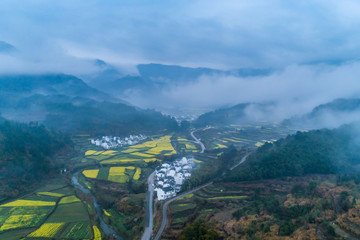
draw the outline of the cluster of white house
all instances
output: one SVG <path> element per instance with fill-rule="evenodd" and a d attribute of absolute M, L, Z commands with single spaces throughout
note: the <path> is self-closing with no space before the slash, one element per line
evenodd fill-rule
<path fill-rule="evenodd" d="M 105 149 L 112 149 L 128 145 L 133 145 L 138 143 L 141 141 L 146 139 L 147 138 L 145 135 L 139 134 L 141 135 L 131 135 L 128 137 L 123 138 L 117 137 L 108 136 L 104 136 L 98 139 L 93 139 L 92 138 L 91 143 L 97 146 L 100 146 Z"/>
<path fill-rule="evenodd" d="M 168 163 L 164 163 L 160 166 L 156 168 L 154 179 L 154 183 L 155 187 L 154 191 L 156 191 L 158 200 L 162 200 L 176 196 L 176 193 L 180 191 L 184 180 L 191 177 L 191 173 L 192 167 L 194 162 L 192 157 L 184 157 L 181 159 L 175 160 L 174 162 Z"/>

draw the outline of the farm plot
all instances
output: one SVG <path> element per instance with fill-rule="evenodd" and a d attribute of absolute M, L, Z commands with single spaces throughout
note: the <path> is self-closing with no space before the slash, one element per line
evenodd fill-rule
<path fill-rule="evenodd" d="M 143 142 L 143 143 L 125 147 L 117 150 L 104 150 L 98 147 L 95 147 L 88 142 L 87 145 L 83 142 L 79 142 L 82 144 L 80 148 L 84 152 L 84 156 L 79 158 L 74 158 L 73 161 L 77 166 L 82 166 L 93 165 L 99 163 L 103 165 L 110 165 L 125 166 L 130 163 L 138 167 L 145 167 L 151 163 L 157 161 L 161 161 L 162 157 L 166 156 L 170 156 L 176 154 L 176 152 L 171 143 L 171 135 L 167 135 L 155 139 Z M 94 170 L 93 174 L 96 174 Z M 90 178 L 96 178 L 95 176 Z"/>
<path fill-rule="evenodd" d="M 105 168 L 89 170 L 85 170 L 82 172 L 85 177 L 94 179 L 105 180 L 118 183 L 126 183 L 130 181 L 130 179 L 137 180 L 139 180 L 141 175 L 141 168 L 133 166 L 119 166 L 115 167 Z"/>
<path fill-rule="evenodd" d="M 4 233 L 10 230 L 17 236 L 17 234 L 21 235 L 28 232 L 23 230 L 29 228 L 29 229 L 39 227 L 45 220 L 49 215 L 55 208 L 60 198 L 68 194 L 72 194 L 72 191 L 59 181 L 58 183 L 50 183 L 38 189 L 40 190 L 24 199 L 20 199 L 1 205 L 0 206 L 0 233 Z M 52 191 L 51 188 L 55 188 L 57 190 Z M 2 235 L 0 235 L 1 240 Z"/>
<path fill-rule="evenodd" d="M 17 200 L 6 204 L 0 205 L 0 233 L 10 230 L 35 227 L 39 226 L 42 222 L 50 213 L 54 209 L 56 202 L 45 201 L 37 200 L 30 200 L 24 199 L 22 200 Z"/>
<path fill-rule="evenodd" d="M 26 239 L 37 239 L 41 238 L 48 239 L 90 239 L 93 235 L 90 222 L 86 208 L 82 202 L 75 195 L 72 195 L 61 198 L 53 214 L 51 214 L 44 224 L 42 224 L 39 228 L 28 235 Z"/>
<path fill-rule="evenodd" d="M 177 139 L 179 151 L 181 152 L 190 153 L 194 153 L 199 152 L 199 151 L 196 144 L 189 140 L 184 138 L 178 137 Z"/>

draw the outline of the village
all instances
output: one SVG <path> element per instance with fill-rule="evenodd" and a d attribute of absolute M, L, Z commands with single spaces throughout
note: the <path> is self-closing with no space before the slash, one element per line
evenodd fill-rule
<path fill-rule="evenodd" d="M 134 145 L 147 138 L 147 136 L 141 134 L 139 135 L 131 135 L 128 137 L 122 138 L 118 137 L 106 136 L 101 137 L 103 138 L 97 139 L 93 139 L 92 138 L 91 143 L 97 146 L 99 146 L 105 149 L 112 149 L 128 145 Z"/>
<path fill-rule="evenodd" d="M 190 178 L 191 174 L 192 166 L 194 162 L 192 157 L 184 157 L 175 161 L 170 163 L 164 163 L 160 166 L 156 168 L 154 179 L 154 185 L 155 189 L 154 190 L 157 194 L 157 199 L 162 200 L 177 196 L 176 193 L 180 192 L 184 180 Z"/>

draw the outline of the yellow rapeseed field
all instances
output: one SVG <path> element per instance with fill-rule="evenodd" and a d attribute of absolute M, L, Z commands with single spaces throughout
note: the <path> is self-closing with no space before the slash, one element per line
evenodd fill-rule
<path fill-rule="evenodd" d="M 46 223 L 42 225 L 41 226 L 41 227 L 35 231 L 28 235 L 28 237 L 49 238 L 54 238 L 58 232 L 65 224 L 66 223 Z"/>
<path fill-rule="evenodd" d="M 32 227 L 34 223 L 36 223 L 41 219 L 46 216 L 46 214 L 42 214 L 38 215 L 39 214 L 33 214 L 29 215 L 23 214 L 25 215 L 12 215 L 6 219 L 6 220 L 0 228 L 0 232 L 3 231 L 17 228 Z"/>
<path fill-rule="evenodd" d="M 94 236 L 94 240 L 101 240 L 101 233 L 97 226 L 93 226 Z"/>
<path fill-rule="evenodd" d="M 145 158 L 143 159 L 118 159 L 104 160 L 100 162 L 103 164 L 115 164 L 122 163 L 137 162 L 141 162 L 143 161 L 147 163 L 150 162 L 161 161 L 155 158 Z"/>
<path fill-rule="evenodd" d="M 152 155 L 139 152 L 134 152 L 129 154 L 131 154 L 131 155 L 143 157 L 148 158 L 149 157 L 150 158 L 155 156 Z"/>
<path fill-rule="evenodd" d="M 214 149 L 227 148 L 227 146 L 226 145 L 218 144 L 217 145 Z"/>
<path fill-rule="evenodd" d="M 137 168 L 135 173 L 133 177 L 134 180 L 139 180 L 141 175 L 141 168 Z"/>
<path fill-rule="evenodd" d="M 171 136 L 169 135 L 165 136 L 153 141 L 148 141 L 138 145 L 131 146 L 131 148 L 150 148 L 144 153 L 156 155 L 160 154 L 164 151 L 172 151 L 163 155 L 171 155 L 176 154 L 176 152 L 170 142 Z"/>
<path fill-rule="evenodd" d="M 255 146 L 260 147 L 264 145 L 265 144 L 261 142 L 257 142 L 255 145 Z"/>
<path fill-rule="evenodd" d="M 79 200 L 75 195 L 71 195 L 71 196 L 64 197 L 60 200 L 59 204 L 67 204 L 76 202 L 80 202 L 80 198 Z"/>
<path fill-rule="evenodd" d="M 104 153 L 104 151 L 99 151 L 89 150 L 85 152 L 85 156 L 95 155 L 99 155 Z"/>
<path fill-rule="evenodd" d="M 135 170 L 135 167 L 131 166 L 127 167 L 111 167 L 109 171 L 108 180 L 111 181 L 121 183 L 125 183 L 129 181 L 129 176 L 125 174 L 126 169 L 133 170 Z"/>
<path fill-rule="evenodd" d="M 117 151 L 111 150 L 107 150 L 109 151 L 105 151 L 100 154 L 105 155 L 111 155 L 112 156 L 113 154 L 114 156 Z"/>
<path fill-rule="evenodd" d="M 85 177 L 90 178 L 97 178 L 97 177 L 99 170 L 100 169 L 96 169 L 92 170 L 85 170 L 81 173 L 83 173 Z"/>
<path fill-rule="evenodd" d="M 196 149 L 196 148 L 193 144 L 185 143 L 186 149 Z"/>
<path fill-rule="evenodd" d="M 104 209 L 103 210 L 104 214 L 109 217 L 112 215 Z"/>
<path fill-rule="evenodd" d="M 56 204 L 56 202 L 45 201 L 29 200 L 18 200 L 5 204 L 1 205 L 1 207 L 16 207 L 33 206 L 55 206 Z"/>
<path fill-rule="evenodd" d="M 38 195 L 43 195 L 47 196 L 60 197 L 64 196 L 64 194 L 57 193 L 51 192 L 37 192 Z"/>

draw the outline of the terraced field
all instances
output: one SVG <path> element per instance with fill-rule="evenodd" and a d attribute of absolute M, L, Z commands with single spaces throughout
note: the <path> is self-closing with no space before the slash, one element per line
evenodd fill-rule
<path fill-rule="evenodd" d="M 234 191 L 233 189 L 230 190 L 224 187 L 216 185 L 210 185 L 194 193 L 189 194 L 177 200 L 170 204 L 170 210 L 171 220 L 170 227 L 174 232 L 178 232 L 182 230 L 186 224 L 194 220 L 195 218 L 198 219 L 206 220 L 208 215 L 212 215 L 218 212 L 223 211 L 222 207 L 226 205 L 230 208 L 233 206 L 237 205 L 248 197 L 246 192 L 239 190 Z M 165 232 L 165 240 L 167 235 Z"/>
<path fill-rule="evenodd" d="M 295 131 L 291 129 L 285 129 L 276 125 L 264 125 L 264 126 L 246 125 L 232 125 L 224 127 L 210 127 L 197 132 L 199 136 L 205 143 L 207 149 L 214 149 L 212 150 L 221 149 L 226 149 L 228 146 L 233 145 L 237 147 L 259 147 L 267 142 L 271 143 L 277 141 L 278 138 L 284 137 L 288 134 Z"/>
<path fill-rule="evenodd" d="M 178 137 L 177 140 L 179 151 L 182 153 L 198 153 L 199 151 L 199 146 L 192 141 L 182 137 Z"/>

